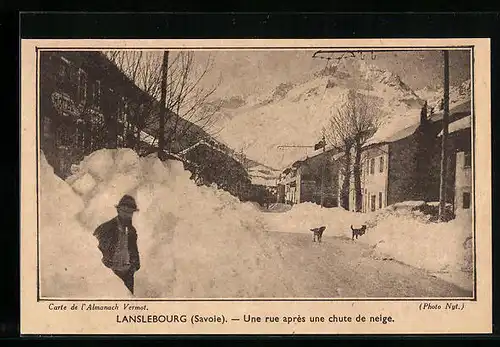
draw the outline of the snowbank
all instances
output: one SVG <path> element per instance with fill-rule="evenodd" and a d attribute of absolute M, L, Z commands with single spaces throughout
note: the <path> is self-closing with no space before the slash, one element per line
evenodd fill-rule
<path fill-rule="evenodd" d="M 408 201 L 392 205 L 374 213 L 355 213 L 339 208 L 324 208 L 312 203 L 303 203 L 295 205 L 290 211 L 277 214 L 269 214 L 265 216 L 272 231 L 304 233 L 311 234 L 309 229 L 323 225 L 327 227 L 323 236 L 352 237 L 351 225 L 357 227 L 365 223 L 368 228 L 365 234 L 354 241 L 369 244 L 379 256 L 399 261 L 415 267 L 437 273 L 444 273 L 462 276 L 461 273 L 470 273 L 472 269 L 472 219 L 470 213 L 459 214 L 454 220 L 444 223 L 431 222 L 434 216 L 421 212 L 426 210 L 427 203 L 420 201 Z M 467 282 L 463 287 L 469 287 Z"/>
<path fill-rule="evenodd" d="M 104 298 L 125 297 L 129 296 L 122 283 L 112 272 L 103 266 L 100 260 L 100 253 L 97 248 L 97 242 L 89 230 L 84 228 L 75 217 L 84 207 L 84 201 L 72 190 L 70 186 L 54 174 L 53 169 L 47 162 L 42 152 L 40 167 L 40 197 L 42 202 L 40 208 L 40 256 L 41 296 L 46 297 L 83 298 Z M 81 189 L 81 183 L 76 182 L 77 189 Z"/>
<path fill-rule="evenodd" d="M 285 292 L 293 292 L 293 276 L 285 276 L 285 268 L 277 250 L 268 240 L 257 217 L 258 210 L 250 203 L 242 203 L 227 192 L 210 187 L 199 187 L 189 179 L 191 175 L 178 160 L 162 162 L 154 155 L 141 159 L 131 149 L 109 150 L 104 149 L 93 153 L 73 168 L 75 173 L 64 182 L 47 170 L 41 181 L 43 193 L 42 208 L 46 217 L 41 229 L 44 282 L 43 295 L 85 297 L 110 292 L 115 297 L 128 296 L 121 282 L 100 263 L 101 256 L 92 233 L 96 226 L 116 216 L 115 205 L 125 193 L 135 197 L 140 211 L 135 214 L 133 222 L 138 231 L 138 246 L 141 258 L 141 269 L 136 273 L 135 296 L 143 297 L 273 297 Z M 73 276 L 68 276 L 71 267 Z M 59 187 L 53 189 L 55 181 Z"/>
<path fill-rule="evenodd" d="M 385 209 L 372 215 L 371 219 L 366 222 L 369 228 L 364 236 L 358 240 L 374 247 L 379 253 L 413 266 L 434 272 L 448 272 L 471 271 L 472 265 L 472 248 L 470 242 L 472 235 L 472 216 L 467 213 L 459 215 L 453 220 L 443 223 L 430 222 L 432 216 L 423 213 L 418 210 L 398 209 Z"/>

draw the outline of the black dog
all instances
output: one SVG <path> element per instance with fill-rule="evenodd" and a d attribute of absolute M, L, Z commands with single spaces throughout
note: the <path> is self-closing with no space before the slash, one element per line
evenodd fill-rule
<path fill-rule="evenodd" d="M 362 225 L 362 227 L 358 229 L 354 228 L 351 224 L 352 235 L 352 239 L 353 241 L 355 236 L 357 240 L 359 238 L 357 237 L 364 235 L 366 231 L 367 226 L 366 225 Z"/>
<path fill-rule="evenodd" d="M 313 232 L 313 243 L 317 239 L 320 244 L 321 242 L 322 236 L 324 231 L 326 228 L 326 226 L 322 226 L 318 228 L 309 229 Z"/>

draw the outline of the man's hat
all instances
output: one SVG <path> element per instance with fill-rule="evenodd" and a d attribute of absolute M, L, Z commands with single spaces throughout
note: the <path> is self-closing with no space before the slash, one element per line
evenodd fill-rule
<path fill-rule="evenodd" d="M 135 200 L 132 196 L 128 195 L 124 195 L 120 200 L 117 206 L 116 204 L 115 207 L 124 207 L 132 209 L 135 211 L 139 211 L 139 209 L 137 209 L 137 206 Z"/>

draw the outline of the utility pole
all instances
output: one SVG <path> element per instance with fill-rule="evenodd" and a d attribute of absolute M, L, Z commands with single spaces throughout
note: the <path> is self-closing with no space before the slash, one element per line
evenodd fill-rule
<path fill-rule="evenodd" d="M 165 146 L 165 130 L 166 108 L 166 97 L 167 81 L 168 65 L 168 61 L 169 51 L 164 51 L 163 54 L 162 73 L 161 86 L 160 109 L 159 129 L 158 150 L 158 155 L 159 159 L 163 161 L 165 158 L 165 154 L 164 150 Z"/>
<path fill-rule="evenodd" d="M 443 118 L 442 122 L 443 126 L 442 136 L 441 151 L 441 161 L 440 184 L 439 218 L 440 221 L 445 221 L 446 199 L 447 160 L 448 161 L 447 154 L 448 127 L 449 119 L 449 53 L 446 49 L 444 52 L 444 86 L 443 109 Z"/>
<path fill-rule="evenodd" d="M 325 154 L 326 148 L 326 142 L 325 137 L 323 134 L 322 139 L 323 155 L 322 168 L 321 187 L 321 198 L 320 202 L 322 209 L 324 206 L 324 190 L 325 176 L 326 158 Z"/>

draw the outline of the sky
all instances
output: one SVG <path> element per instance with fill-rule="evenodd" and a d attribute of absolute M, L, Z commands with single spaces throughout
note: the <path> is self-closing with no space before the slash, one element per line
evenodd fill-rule
<path fill-rule="evenodd" d="M 244 96 L 272 89 L 279 84 L 305 78 L 325 66 L 327 60 L 311 58 L 314 51 L 299 50 L 287 51 L 274 51 L 270 50 L 260 51 L 236 51 L 220 50 L 222 51 L 196 52 L 197 62 L 205 62 L 209 56 L 213 59 L 213 69 L 206 77 L 203 83 L 207 85 L 213 85 L 219 77 L 223 79 L 217 91 L 217 97 L 239 95 Z M 442 51 L 410 51 L 408 52 L 397 52 L 377 53 L 374 61 L 368 55 L 364 58 L 379 67 L 388 70 L 399 75 L 403 81 L 415 91 L 425 87 L 438 88 L 443 86 L 443 56 Z M 470 52 L 464 51 L 450 51 L 450 85 L 456 85 L 470 78 Z"/>
<path fill-rule="evenodd" d="M 316 50 L 221 50 L 210 51 L 194 51 L 195 62 L 193 78 L 197 78 L 205 68 L 208 61 L 212 61 L 212 67 L 200 82 L 200 86 L 207 89 L 219 84 L 214 96 L 216 98 L 229 98 L 233 96 L 240 96 L 244 97 L 269 92 L 281 83 L 297 82 L 303 79 L 308 79 L 316 72 L 325 67 L 327 60 L 321 59 L 313 59 L 312 56 Z M 377 53 L 373 61 L 367 53 L 364 59 L 378 67 L 390 71 L 398 75 L 413 91 L 428 87 L 435 89 L 443 86 L 443 56 L 442 51 L 397 51 L 391 52 Z M 470 78 L 470 54 L 468 50 L 450 51 L 450 85 L 456 85 Z M 161 51 L 148 52 L 161 61 Z M 171 50 L 169 58 L 173 61 L 177 52 Z M 361 59 L 357 57 L 348 59 Z"/>

